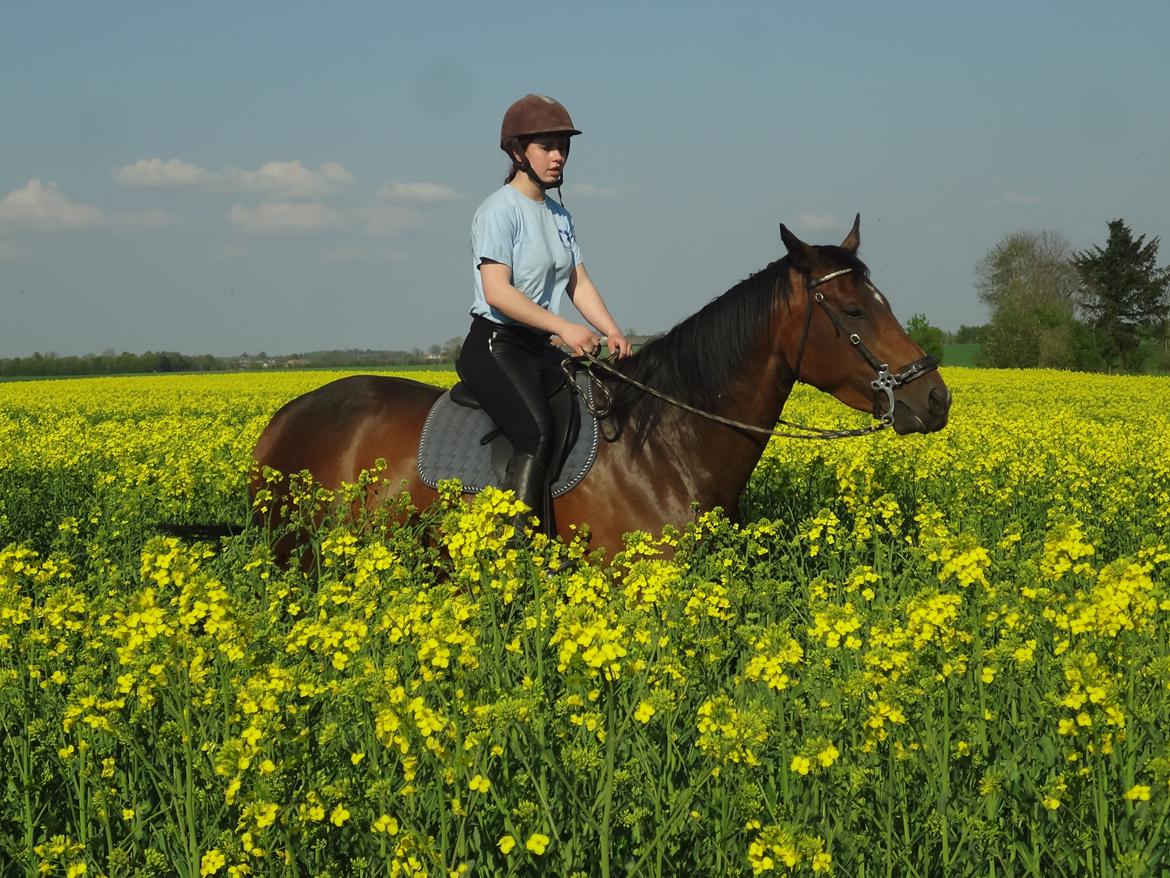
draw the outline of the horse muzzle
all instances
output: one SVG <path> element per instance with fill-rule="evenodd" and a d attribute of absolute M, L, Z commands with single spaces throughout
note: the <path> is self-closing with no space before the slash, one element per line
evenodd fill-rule
<path fill-rule="evenodd" d="M 945 427 L 948 421 L 952 397 L 951 391 L 940 382 L 935 386 L 931 387 L 923 402 L 900 398 L 896 399 L 893 413 L 892 426 L 897 434 L 937 432 Z"/>

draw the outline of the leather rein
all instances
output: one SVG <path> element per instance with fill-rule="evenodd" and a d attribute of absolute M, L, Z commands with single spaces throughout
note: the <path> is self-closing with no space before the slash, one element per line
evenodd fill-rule
<path fill-rule="evenodd" d="M 850 273 L 853 269 L 841 269 L 805 283 L 808 301 L 794 369 L 794 379 L 799 381 L 801 364 L 810 327 L 814 301 L 823 308 L 839 335 L 846 335 L 851 343 L 878 374 L 870 383 L 874 393 L 873 414 L 879 423 L 862 428 L 833 430 L 807 426 L 780 419 L 776 422 L 798 433 L 763 428 L 698 409 L 625 375 L 607 362 L 589 353 L 582 354 L 580 358 L 591 367 L 598 367 L 621 380 L 678 408 L 701 417 L 739 429 L 768 436 L 804 439 L 836 439 L 870 434 L 892 426 L 895 403 L 894 390 L 936 369 L 939 361 L 933 356 L 925 356 L 892 374 L 887 364 L 881 362 L 864 343 L 858 334 L 847 332 L 841 317 L 827 302 L 822 291 L 812 292 L 815 288 L 835 278 Z M 609 413 L 611 397 L 603 382 L 596 387 L 607 402 L 595 407 L 587 398 L 586 405 L 592 415 L 601 418 Z M 572 358 L 566 358 L 562 365 L 571 387 L 577 387 L 571 379 Z M 866 286 L 876 293 L 876 288 L 866 280 Z M 883 400 L 887 407 L 882 411 Z"/>

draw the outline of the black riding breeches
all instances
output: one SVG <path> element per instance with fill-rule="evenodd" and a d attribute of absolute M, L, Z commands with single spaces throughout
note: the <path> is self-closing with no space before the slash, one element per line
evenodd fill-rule
<path fill-rule="evenodd" d="M 496 425 L 511 442 L 515 453 L 533 455 L 547 468 L 553 449 L 553 420 L 548 397 L 566 380 L 560 365 L 566 355 L 550 345 L 547 334 L 521 327 L 501 325 L 481 317 L 475 317 L 457 362 L 456 369 L 461 379 Z"/>

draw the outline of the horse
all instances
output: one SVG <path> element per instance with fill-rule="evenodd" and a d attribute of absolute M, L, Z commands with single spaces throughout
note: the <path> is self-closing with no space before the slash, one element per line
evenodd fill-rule
<path fill-rule="evenodd" d="M 632 355 L 594 372 L 613 398 L 594 466 L 577 486 L 555 500 L 553 518 L 559 535 L 568 538 L 577 525 L 588 524 L 591 546 L 611 554 L 623 548 L 623 535 L 634 530 L 658 533 L 668 524 L 683 529 L 696 513 L 719 507 L 734 518 L 738 501 L 797 380 L 831 394 L 847 406 L 873 414 L 899 434 L 934 432 L 947 424 L 952 395 L 937 370 L 938 363 L 908 337 L 859 258 L 860 214 L 840 246 L 806 244 L 781 223 L 779 232 L 787 254 L 742 281 Z M 277 411 L 255 444 L 251 493 L 274 486 L 261 475 L 265 467 L 287 474 L 308 470 L 317 484 L 334 489 L 385 460 L 378 486 L 365 500 L 371 508 L 407 490 L 416 509 L 430 505 L 438 495 L 419 478 L 416 457 L 425 420 L 442 389 L 409 379 L 368 375 L 341 378 L 292 400 Z M 288 480 L 276 483 L 273 507 L 278 507 Z M 906 364 L 893 373 L 887 364 Z"/>

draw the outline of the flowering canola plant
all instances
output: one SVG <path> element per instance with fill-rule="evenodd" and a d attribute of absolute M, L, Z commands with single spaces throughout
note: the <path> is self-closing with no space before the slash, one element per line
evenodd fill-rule
<path fill-rule="evenodd" d="M 514 497 L 489 490 L 466 503 L 449 483 L 436 506 L 397 526 L 327 517 L 312 536 L 312 571 L 279 569 L 266 531 L 250 526 L 212 546 L 157 535 L 160 520 L 247 520 L 249 448 L 276 407 L 334 376 L 312 373 L 148 377 L 0 384 L 0 861 L 12 875 L 848 875 L 1155 874 L 1170 858 L 1170 380 L 947 368 L 955 399 L 950 426 L 931 436 L 876 435 L 837 443 L 771 442 L 737 510 L 702 512 L 685 530 L 630 534 L 616 558 L 590 555 L 585 533 L 568 545 L 537 537 L 521 548 L 508 539 Z M 802 387 L 785 414 L 806 422 L 853 425 L 861 417 Z M 451 373 L 421 373 L 443 385 Z"/>

